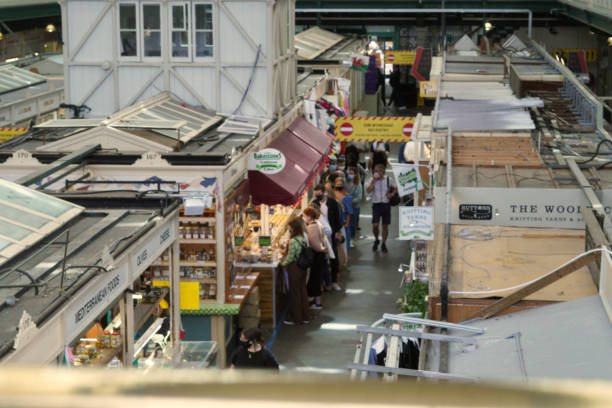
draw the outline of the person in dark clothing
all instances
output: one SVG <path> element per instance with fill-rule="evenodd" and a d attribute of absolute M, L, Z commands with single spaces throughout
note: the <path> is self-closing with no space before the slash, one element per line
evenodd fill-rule
<path fill-rule="evenodd" d="M 340 291 L 342 290 L 338 284 L 338 274 L 339 270 L 338 255 L 338 244 L 343 242 L 341 231 L 344 225 L 341 214 L 342 214 L 340 206 L 337 201 L 325 195 L 326 189 L 323 184 L 319 184 L 314 187 L 315 203 L 319 206 L 322 216 L 326 218 L 332 230 L 332 241 L 331 243 L 335 258 L 330 260 L 330 264 L 332 283 L 332 289 L 336 291 Z"/>
<path fill-rule="evenodd" d="M 370 170 L 373 171 L 376 165 L 384 165 L 386 168 L 388 164 L 388 157 L 390 153 L 390 147 L 388 143 L 384 142 L 373 142 L 370 147 L 370 151 L 372 152 L 372 158 L 370 162 Z"/>
<path fill-rule="evenodd" d="M 294 218 L 289 223 L 288 227 L 290 238 L 284 257 L 280 265 L 287 268 L 289 283 L 289 309 L 286 320 L 283 322 L 287 325 L 294 325 L 297 323 L 302 323 L 307 324 L 310 320 L 309 304 L 307 290 L 307 269 L 300 267 L 298 262 L 301 253 L 308 245 L 304 235 L 305 235 L 303 222 L 301 218 Z"/>
<path fill-rule="evenodd" d="M 250 328 L 243 331 L 240 336 L 240 345 L 236 351 L 231 355 L 231 368 L 271 369 L 278 370 L 279 366 L 275 358 L 271 352 L 264 347 L 262 335 L 261 331 L 257 328 Z"/>
<path fill-rule="evenodd" d="M 385 79 L 382 69 L 383 68 L 378 68 L 376 74 L 376 83 L 377 89 L 381 87 L 381 98 L 384 106 L 387 106 L 386 96 L 386 92 Z"/>

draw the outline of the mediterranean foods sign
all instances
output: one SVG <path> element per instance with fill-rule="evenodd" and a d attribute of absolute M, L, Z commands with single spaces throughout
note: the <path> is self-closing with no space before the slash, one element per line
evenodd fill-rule
<path fill-rule="evenodd" d="M 434 226 L 433 207 L 415 207 L 407 206 L 405 207 L 399 207 L 399 223 L 400 221 L 399 236 L 400 240 L 434 240 Z"/>
<path fill-rule="evenodd" d="M 584 228 L 584 220 L 582 214 L 582 209 L 591 207 L 582 190 L 578 189 L 546 189 L 524 188 L 507 189 L 501 188 L 480 188 L 461 187 L 452 189 L 451 202 L 451 224 L 489 225 L 527 227 L 569 228 L 578 229 Z M 605 213 L 612 216 L 612 190 L 605 190 L 598 193 L 603 204 Z M 446 223 L 446 199 L 435 201 L 436 217 L 436 223 Z M 434 196 L 439 197 L 444 197 L 446 188 L 436 186 Z"/>
<path fill-rule="evenodd" d="M 255 170 L 267 174 L 275 174 L 281 172 L 284 168 L 286 164 L 286 160 L 284 154 L 277 149 L 268 148 L 250 154 L 248 164 L 248 170 Z"/>
<path fill-rule="evenodd" d="M 393 142 L 406 142 L 410 141 L 415 121 L 415 117 L 341 117 L 336 119 L 335 124 L 335 139 L 338 141 L 349 141 L 372 142 L 376 141 Z"/>

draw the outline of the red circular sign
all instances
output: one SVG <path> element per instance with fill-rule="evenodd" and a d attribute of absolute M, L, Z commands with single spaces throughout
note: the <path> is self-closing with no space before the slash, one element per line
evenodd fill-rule
<path fill-rule="evenodd" d="M 393 54 L 389 54 L 388 57 L 388 61 L 392 63 L 394 62 L 395 58 Z"/>
<path fill-rule="evenodd" d="M 353 132 L 354 131 L 353 126 L 349 123 L 343 123 L 340 128 L 340 131 L 342 135 L 346 136 L 350 136 Z"/>
<path fill-rule="evenodd" d="M 404 135 L 407 136 L 411 136 L 412 131 L 413 127 L 413 125 L 412 123 L 408 123 L 404 125 L 402 130 Z"/>

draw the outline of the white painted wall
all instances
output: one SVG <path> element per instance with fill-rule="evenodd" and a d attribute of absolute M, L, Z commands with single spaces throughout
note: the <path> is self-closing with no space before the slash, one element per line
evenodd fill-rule
<path fill-rule="evenodd" d="M 211 4 L 213 8 L 213 35 L 214 57 L 181 59 L 171 57 L 171 7 L 178 2 L 162 0 L 61 0 L 65 67 L 66 102 L 77 105 L 86 104 L 92 109 L 89 117 L 103 117 L 166 90 L 177 99 L 194 106 L 199 106 L 222 113 L 232 113 L 238 107 L 252 77 L 251 85 L 240 110 L 245 115 L 272 117 L 296 101 L 295 71 L 295 54 L 293 50 L 293 41 L 295 0 L 277 0 L 273 2 L 265 0 L 184 0 L 177 3 L 188 5 L 192 13 L 194 4 Z M 134 57 L 120 57 L 119 4 L 135 3 L 137 11 L 138 55 Z M 145 57 L 143 51 L 145 31 L 142 4 L 160 4 L 161 38 L 162 55 L 158 57 Z M 189 30 L 192 50 L 195 55 L 195 32 Z M 259 44 L 261 52 L 256 68 L 254 64 Z M 191 28 L 195 21 L 190 15 Z"/>

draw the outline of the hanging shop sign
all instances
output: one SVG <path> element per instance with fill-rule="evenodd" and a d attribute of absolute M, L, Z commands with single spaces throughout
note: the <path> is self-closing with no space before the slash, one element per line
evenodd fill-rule
<path fill-rule="evenodd" d="M 420 89 L 420 96 L 423 98 L 435 98 L 437 97 L 438 89 L 438 82 L 436 81 L 420 81 L 419 85 Z"/>
<path fill-rule="evenodd" d="M 403 206 L 399 208 L 399 240 L 434 240 L 434 207 L 421 207 Z"/>
<path fill-rule="evenodd" d="M 270 148 L 266 148 L 258 152 L 254 152 L 250 154 L 248 164 L 248 170 L 255 170 L 267 174 L 275 174 L 281 172 L 284 168 L 286 164 L 286 160 L 284 154 L 279 150 Z"/>
<path fill-rule="evenodd" d="M 423 186 L 419 170 L 417 165 L 404 163 L 393 163 L 392 168 L 398 190 L 400 197 L 417 192 L 423 188 Z"/>
<path fill-rule="evenodd" d="M 416 51 L 390 51 L 385 54 L 385 64 L 402 65 L 413 65 L 415 61 L 416 55 Z"/>
<path fill-rule="evenodd" d="M 551 50 L 553 56 L 557 55 L 566 59 L 567 60 L 571 52 L 576 52 L 581 51 L 583 52 L 587 62 L 596 62 L 598 58 L 597 48 L 555 48 Z"/>
<path fill-rule="evenodd" d="M 584 228 L 584 220 L 582 214 L 582 209 L 589 208 L 590 204 L 581 189 L 543 189 L 521 188 L 516 189 L 459 187 L 453 189 L 451 197 L 451 224 L 489 225 L 523 227 L 570 228 L 580 229 Z M 598 193 L 604 206 L 604 210 L 609 216 L 612 212 L 612 190 L 604 190 Z M 436 200 L 436 223 L 446 223 L 446 200 Z M 434 195 L 438 197 L 445 197 L 446 187 L 436 187 Z"/>
<path fill-rule="evenodd" d="M 92 320 L 105 311 L 128 286 L 129 282 L 128 264 L 124 263 L 120 268 L 111 271 L 98 276 L 95 280 L 95 284 L 88 286 L 86 290 L 78 296 L 64 315 L 64 330 L 65 338 L 68 342 L 72 340 L 91 325 Z"/>
<path fill-rule="evenodd" d="M 348 141 L 371 142 L 375 141 L 394 142 L 406 142 L 410 141 L 415 121 L 415 117 L 340 117 L 335 120 L 335 137 L 336 141 Z"/>

